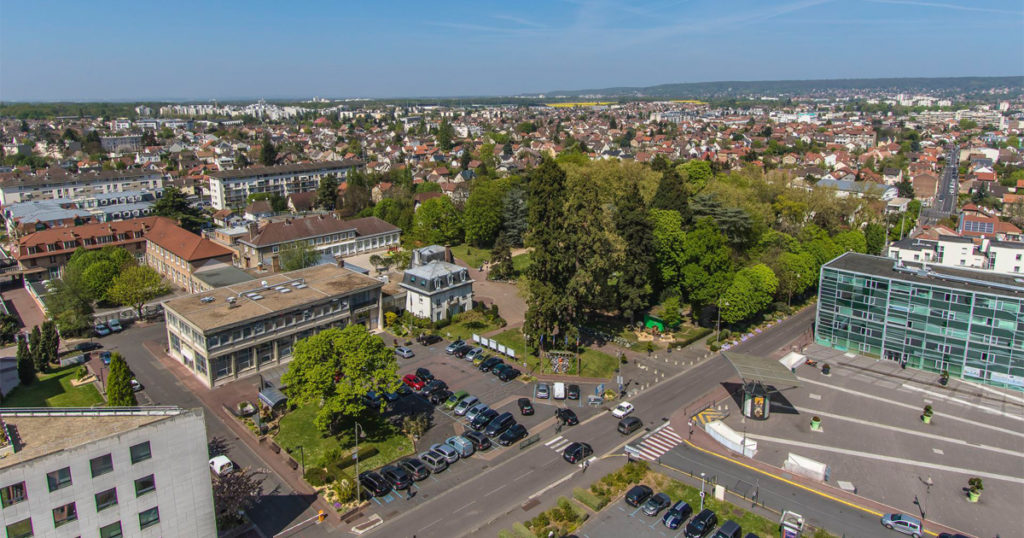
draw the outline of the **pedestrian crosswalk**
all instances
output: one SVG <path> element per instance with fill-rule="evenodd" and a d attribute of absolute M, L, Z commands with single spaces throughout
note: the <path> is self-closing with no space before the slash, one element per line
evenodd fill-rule
<path fill-rule="evenodd" d="M 555 451 L 556 452 L 560 453 L 574 441 L 567 439 L 562 436 L 558 436 L 545 443 L 545 446 Z"/>
<path fill-rule="evenodd" d="M 639 457 L 651 461 L 655 461 L 684 440 L 673 430 L 671 426 L 667 426 L 643 440 L 639 445 Z"/>

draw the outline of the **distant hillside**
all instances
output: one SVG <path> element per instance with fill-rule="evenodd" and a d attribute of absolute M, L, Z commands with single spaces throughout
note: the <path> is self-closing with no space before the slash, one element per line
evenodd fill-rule
<path fill-rule="evenodd" d="M 908 92 L 928 91 L 932 93 L 959 94 L 971 94 L 995 88 L 1016 88 L 1024 90 L 1024 76 L 1008 76 L 1004 77 L 901 78 L 803 80 L 759 81 L 729 81 L 667 84 L 645 87 L 617 87 L 598 89 L 572 90 L 559 90 L 546 93 L 546 97 L 560 97 L 602 96 L 611 97 L 690 98 L 736 97 L 754 95 L 774 96 L 779 95 L 803 95 L 853 90 L 869 91 Z"/>

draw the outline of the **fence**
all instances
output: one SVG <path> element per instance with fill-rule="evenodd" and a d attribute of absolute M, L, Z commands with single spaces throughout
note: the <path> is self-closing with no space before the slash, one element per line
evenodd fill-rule
<path fill-rule="evenodd" d="M 703 479 L 706 491 L 713 492 L 715 486 L 723 486 L 726 498 L 730 495 L 745 503 L 749 503 L 750 508 L 759 508 L 767 511 L 777 516 L 781 516 L 784 510 L 781 506 L 776 507 L 768 504 L 765 500 L 759 497 L 759 480 L 752 484 L 738 479 L 733 485 L 719 484 L 717 475 L 706 475 L 702 477 L 700 473 L 668 465 L 659 461 L 654 463 L 659 466 L 687 476 L 692 479 L 698 481 Z"/>

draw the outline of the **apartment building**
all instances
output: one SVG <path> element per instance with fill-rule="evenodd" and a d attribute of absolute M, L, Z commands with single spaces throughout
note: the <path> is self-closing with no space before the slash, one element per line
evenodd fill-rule
<path fill-rule="evenodd" d="M 295 342 L 325 329 L 359 323 L 372 330 L 382 326 L 381 292 L 382 282 L 347 268 L 326 264 L 286 273 L 268 275 L 262 280 L 221 287 L 208 292 L 170 300 L 164 303 L 170 355 L 181 362 L 204 384 L 212 388 L 290 361 Z"/>
<path fill-rule="evenodd" d="M 343 221 L 332 214 L 321 214 L 304 217 L 288 218 L 259 225 L 255 223 L 250 223 L 248 237 L 237 240 L 242 268 L 268 268 L 276 271 L 280 270 L 279 252 L 297 242 L 306 242 L 323 255 L 346 256 L 398 246 L 400 242 L 401 229 L 374 216 Z"/>
<path fill-rule="evenodd" d="M 904 365 L 937 373 L 947 370 L 950 376 L 1024 391 L 1024 278 L 985 271 L 903 261 L 851 252 L 841 255 L 821 268 L 815 334 L 816 343 L 837 349 L 900 362 Z"/>
<path fill-rule="evenodd" d="M 98 536 L 102 538 L 180 536 L 211 537 L 217 534 L 207 450 L 207 437 L 202 409 L 186 410 L 173 407 L 150 407 L 142 408 L 99 408 L 3 409 L 0 425 L 7 440 L 13 430 L 18 434 L 3 450 L 8 451 L 0 460 L 0 523 L 8 538 L 36 536 L 57 537 Z"/>
<path fill-rule="evenodd" d="M 964 267 L 1008 274 L 1020 274 L 1024 268 L 1024 243 L 991 239 L 977 239 L 948 235 L 940 235 L 937 240 L 907 238 L 892 243 L 889 247 L 889 257 L 897 260 L 919 262 L 941 265 L 949 267 Z"/>
<path fill-rule="evenodd" d="M 191 293 L 206 291 L 212 288 L 201 278 L 203 271 L 220 270 L 233 267 L 234 252 L 208 239 L 203 238 L 180 227 L 168 220 L 159 220 L 145 233 L 146 247 L 146 263 L 175 285 Z"/>
<path fill-rule="evenodd" d="M 268 167 L 254 167 L 237 170 L 229 170 L 214 172 L 209 175 L 209 187 L 211 195 L 211 204 L 215 209 L 236 208 L 244 206 L 250 193 L 274 193 L 286 198 L 290 194 L 316 190 L 322 178 L 329 176 L 336 176 L 341 184 L 351 171 L 361 166 L 363 162 L 356 160 L 332 161 L 292 164 Z"/>
<path fill-rule="evenodd" d="M 103 150 L 112 153 L 131 153 L 140 151 L 142 148 L 142 135 L 123 135 L 121 136 L 100 136 L 100 143 Z M 130 127 L 128 120 L 124 120 L 127 124 Z"/>
<path fill-rule="evenodd" d="M 405 271 L 399 286 L 406 291 L 405 309 L 417 317 L 428 319 L 433 322 L 447 319 L 456 314 L 473 308 L 473 282 L 466 269 L 453 263 L 450 249 L 435 245 L 423 248 L 414 250 L 410 268 Z"/>
<path fill-rule="evenodd" d="M 5 206 L 23 201 L 45 199 L 73 199 L 99 194 L 146 190 L 157 193 L 164 187 L 164 176 L 160 172 L 148 170 L 110 170 L 73 174 L 59 168 L 50 168 L 32 173 L 24 173 L 17 171 L 0 174 L 0 204 Z"/>
<path fill-rule="evenodd" d="M 3 215 L 8 234 L 14 237 L 49 228 L 75 226 L 91 222 L 106 222 L 148 216 L 156 197 L 153 193 L 146 191 L 127 191 L 123 192 L 102 193 L 75 199 L 62 198 L 33 200 L 15 203 L 3 207 Z"/>

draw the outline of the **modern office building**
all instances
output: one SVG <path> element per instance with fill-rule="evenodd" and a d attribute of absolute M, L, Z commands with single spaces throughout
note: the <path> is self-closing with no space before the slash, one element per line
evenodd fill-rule
<path fill-rule="evenodd" d="M 211 388 L 290 361 L 295 342 L 325 329 L 359 323 L 372 330 L 382 326 L 381 291 L 383 282 L 337 265 L 325 264 L 291 272 L 268 275 L 263 279 L 218 288 L 209 292 L 173 299 L 164 303 L 170 354 L 185 365 L 205 384 Z"/>
<path fill-rule="evenodd" d="M 845 253 L 821 268 L 815 335 L 817 343 L 837 349 L 897 361 L 907 366 L 934 372 L 948 371 L 950 376 L 1024 391 L 1024 278 L 984 271 L 902 261 L 856 253 Z"/>
<path fill-rule="evenodd" d="M 209 187 L 211 195 L 211 205 L 217 210 L 244 206 L 248 203 L 247 199 L 250 194 L 259 193 L 274 193 L 286 198 L 289 194 L 313 191 L 317 189 L 322 178 L 333 175 L 342 183 L 349 172 L 362 165 L 362 161 L 352 160 L 301 163 L 267 167 L 254 167 L 236 170 L 214 172 L 209 175 Z"/>
<path fill-rule="evenodd" d="M 185 410 L 174 407 L 148 407 L 144 408 L 65 408 L 33 409 L 5 408 L 0 413 L 0 436 L 9 441 L 0 450 L 0 527 L 7 537 L 144 537 L 177 536 L 211 537 L 217 535 L 203 410 Z"/>

